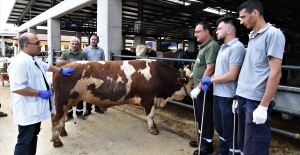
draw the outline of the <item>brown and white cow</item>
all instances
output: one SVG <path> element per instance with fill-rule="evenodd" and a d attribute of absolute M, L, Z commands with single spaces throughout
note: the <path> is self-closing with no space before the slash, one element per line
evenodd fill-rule
<path fill-rule="evenodd" d="M 164 51 L 166 52 L 154 51 L 153 49 L 141 44 L 142 45 L 137 45 L 136 48 L 133 47 L 129 49 L 134 53 L 136 53 L 136 56 L 145 56 L 147 55 L 151 57 L 168 58 L 172 58 L 174 54 L 174 51 Z"/>
<path fill-rule="evenodd" d="M 77 61 L 73 62 L 65 61 L 57 63 L 57 67 L 74 67 L 75 71 L 68 77 L 58 74 L 54 74 L 53 80 L 56 108 L 56 114 L 52 116 L 52 139 L 54 147 L 61 147 L 63 144 L 58 136 L 67 136 L 64 119 L 70 106 L 76 106 L 78 101 L 83 100 L 96 105 L 104 109 L 114 106 L 124 104 L 134 104 L 141 105 L 145 110 L 147 117 L 147 121 L 151 134 L 158 135 L 158 130 L 153 120 L 154 114 L 154 109 L 163 107 L 166 103 L 166 99 L 180 99 L 180 96 L 186 96 L 178 93 L 184 85 L 188 83 L 186 76 L 174 68 L 160 61 L 145 59 L 138 59 L 140 60 L 116 61 Z"/>

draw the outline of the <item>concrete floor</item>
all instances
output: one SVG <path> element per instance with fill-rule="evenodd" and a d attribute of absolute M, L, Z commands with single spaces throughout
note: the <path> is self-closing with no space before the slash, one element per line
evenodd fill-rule
<path fill-rule="evenodd" d="M 142 154 L 145 155 L 183 155 L 192 154 L 195 149 L 188 146 L 189 140 L 172 133 L 161 128 L 159 128 L 159 135 L 151 135 L 149 132 L 145 121 L 132 116 L 110 107 L 105 114 L 100 114 L 92 113 L 85 121 L 77 120 L 77 124 L 70 122 L 66 123 L 66 129 L 69 135 L 60 139 L 64 142 L 64 146 L 60 148 L 54 148 L 50 141 L 51 135 L 51 125 L 49 120 L 42 122 L 41 131 L 39 135 L 37 154 L 40 155 L 50 155 L 54 154 L 73 155 L 138 155 Z M 16 143 L 18 131 L 17 130 L 17 125 L 13 123 L 12 114 L 9 108 L 10 98 L 9 84 L 5 82 L 5 86 L 0 86 L 0 101 L 2 105 L 1 111 L 8 113 L 8 117 L 0 118 L 0 155 L 12 155 L 14 151 L 14 147 Z"/>

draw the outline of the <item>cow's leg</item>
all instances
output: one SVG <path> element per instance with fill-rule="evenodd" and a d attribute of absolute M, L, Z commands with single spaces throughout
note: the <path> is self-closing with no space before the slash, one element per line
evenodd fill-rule
<path fill-rule="evenodd" d="M 53 146 L 55 147 L 59 147 L 63 146 L 63 144 L 60 139 L 59 136 L 61 136 L 63 137 L 68 135 L 65 129 L 65 117 L 67 114 L 68 110 L 70 107 L 70 105 L 66 105 L 62 107 L 56 107 L 56 113 L 62 115 L 52 115 L 51 120 L 52 118 L 52 137 L 51 141 L 53 142 Z"/>
<path fill-rule="evenodd" d="M 60 136 L 64 137 L 68 135 L 68 134 L 65 129 L 65 117 L 67 115 L 64 115 L 64 117 L 62 117 L 59 121 L 59 122 L 61 125 L 60 132 L 59 130 Z"/>
<path fill-rule="evenodd" d="M 69 109 L 71 106 L 64 106 L 64 109 L 66 109 L 62 118 L 60 118 L 59 123 L 60 123 L 60 127 L 61 127 L 59 130 L 59 135 L 63 137 L 67 136 L 68 134 L 65 129 L 65 118 L 67 114 Z"/>
<path fill-rule="evenodd" d="M 145 108 L 146 113 L 147 117 L 147 123 L 151 134 L 156 135 L 159 133 L 159 132 L 153 119 L 154 117 L 154 113 L 155 107 L 154 105 L 150 108 Z"/>
<path fill-rule="evenodd" d="M 53 142 L 53 146 L 55 147 L 59 147 L 63 146 L 63 144 L 60 139 L 59 137 L 61 126 L 60 119 L 59 120 L 56 116 L 58 115 L 53 115 L 52 118 L 52 137 L 51 141 Z"/>

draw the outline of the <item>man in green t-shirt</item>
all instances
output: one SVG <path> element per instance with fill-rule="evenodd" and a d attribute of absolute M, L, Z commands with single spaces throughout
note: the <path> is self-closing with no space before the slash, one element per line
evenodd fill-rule
<path fill-rule="evenodd" d="M 66 51 L 62 53 L 61 58 L 61 60 L 68 60 L 72 61 L 81 60 L 87 60 L 87 57 L 85 53 L 81 51 L 80 50 L 80 40 L 76 37 L 72 37 L 70 41 L 70 50 L 66 50 Z"/>
<path fill-rule="evenodd" d="M 76 37 L 72 37 L 70 41 L 70 50 L 68 50 L 62 53 L 61 58 L 61 60 L 68 60 L 72 61 L 81 60 L 87 60 L 86 54 L 84 52 L 80 51 L 80 40 Z M 76 107 L 76 114 L 79 119 L 84 120 L 86 119 L 84 115 L 83 117 L 83 101 L 79 101 L 77 106 Z M 72 106 L 69 110 L 65 121 L 68 122 L 73 119 L 73 111 Z"/>
<path fill-rule="evenodd" d="M 212 87 L 208 88 L 201 85 L 200 80 L 205 76 L 212 76 L 214 72 L 217 55 L 220 48 L 219 44 L 212 38 L 212 33 L 210 25 L 206 22 L 203 21 L 196 24 L 195 33 L 196 40 L 201 43 L 200 49 L 193 67 L 194 84 L 195 86 L 191 93 L 191 97 L 195 100 L 194 109 L 195 107 L 196 120 L 198 124 L 198 129 L 199 133 L 202 132 L 202 135 L 200 153 L 201 155 L 208 154 L 212 153 L 214 150 L 212 141 L 214 132 L 213 115 L 213 94 Z M 203 126 L 201 132 L 201 122 L 203 106 L 204 94 L 203 92 L 206 92 L 205 106 L 204 111 Z M 190 146 L 195 147 L 199 146 L 197 141 L 190 141 Z M 194 151 L 194 155 L 198 155 L 198 150 Z M 201 93 L 201 89 L 203 90 Z"/>

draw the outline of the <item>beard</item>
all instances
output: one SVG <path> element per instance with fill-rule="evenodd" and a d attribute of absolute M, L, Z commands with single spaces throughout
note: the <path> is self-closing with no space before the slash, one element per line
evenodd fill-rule
<path fill-rule="evenodd" d="M 73 47 L 69 48 L 72 50 L 70 51 L 78 51 L 80 49 L 78 48 L 71 48 Z"/>
<path fill-rule="evenodd" d="M 225 38 L 225 36 L 221 37 L 218 37 L 218 40 L 222 42 L 224 42 Z"/>

